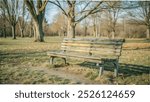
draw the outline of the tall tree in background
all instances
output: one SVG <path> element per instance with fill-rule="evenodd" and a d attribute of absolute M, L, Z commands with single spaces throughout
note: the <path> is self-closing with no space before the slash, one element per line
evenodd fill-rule
<path fill-rule="evenodd" d="M 121 9 L 120 5 L 121 7 L 121 1 L 107 1 L 106 4 L 106 9 L 107 7 L 106 14 L 108 18 L 108 28 L 111 34 L 112 38 L 115 38 L 116 33 L 116 29 L 117 21 L 119 17 L 118 18 Z"/>
<path fill-rule="evenodd" d="M 83 22 L 84 30 L 84 36 L 87 36 L 88 26 L 90 22 L 88 21 L 90 21 L 87 17 L 86 20 L 85 18 Z"/>
<path fill-rule="evenodd" d="M 62 2 L 58 0 L 54 0 L 56 1 L 48 1 L 51 3 L 55 5 L 61 9 L 63 13 L 67 18 L 68 22 L 67 33 L 67 37 L 71 38 L 75 38 L 75 29 L 77 24 L 84 19 L 90 15 L 96 13 L 96 12 L 100 12 L 101 8 L 102 7 L 100 7 L 103 2 L 104 1 L 94 1 L 96 2 L 89 0 L 84 1 L 70 0 L 65 0 L 65 2 Z M 65 3 L 64 5 L 68 7 L 64 7 L 63 4 L 64 3 Z M 79 7 L 80 5 L 80 9 Z"/>
<path fill-rule="evenodd" d="M 93 33 L 95 37 L 99 37 L 98 32 L 99 34 L 98 29 L 98 21 L 99 23 L 98 19 L 99 15 L 98 17 L 98 13 L 91 15 L 93 26 Z"/>
<path fill-rule="evenodd" d="M 34 32 L 35 36 L 34 34 L 35 40 L 35 42 L 44 42 L 44 38 L 43 25 L 42 27 L 43 23 L 43 22 L 45 14 L 45 8 L 47 4 L 48 0 L 36 0 L 36 2 L 32 0 L 24 0 L 25 3 L 28 8 L 29 11 L 33 19 L 34 23 Z"/>
<path fill-rule="evenodd" d="M 18 21 L 19 13 L 19 0 L 2 0 L 1 3 L 1 5 L 3 9 L 6 13 L 5 15 L 4 15 L 6 19 L 9 23 L 11 25 L 12 31 L 12 35 L 13 39 L 16 39 L 16 25 Z"/>
<path fill-rule="evenodd" d="M 130 22 L 132 22 L 138 24 L 145 25 L 147 27 L 146 36 L 147 39 L 150 39 L 150 1 L 136 1 L 131 3 L 133 4 L 131 5 L 138 5 L 138 7 L 131 10 L 129 13 L 131 17 Z"/>
<path fill-rule="evenodd" d="M 24 19 L 28 17 L 28 13 L 26 16 L 26 10 L 25 3 L 26 2 L 22 1 L 22 5 L 21 10 L 22 13 L 20 17 L 19 16 L 18 24 L 19 22 L 19 27 L 21 35 L 21 37 L 24 37 L 24 33 L 25 27 L 27 22 L 25 20 L 27 19 Z"/>
<path fill-rule="evenodd" d="M 51 23 L 52 32 L 56 32 L 59 36 L 65 36 L 65 34 L 67 30 L 67 24 L 66 20 L 67 22 L 65 15 L 63 15 L 60 11 L 60 13 L 56 15 L 54 20 L 53 21 L 52 25 Z"/>
<path fill-rule="evenodd" d="M 5 19 L 6 15 L 6 11 L 2 4 L 2 1 L 0 1 L 0 9 L 1 15 L 0 16 L 1 20 L 3 20 L 0 24 L 2 27 L 2 31 L 3 37 L 7 38 L 5 37 L 7 37 L 6 34 L 6 17 Z"/>

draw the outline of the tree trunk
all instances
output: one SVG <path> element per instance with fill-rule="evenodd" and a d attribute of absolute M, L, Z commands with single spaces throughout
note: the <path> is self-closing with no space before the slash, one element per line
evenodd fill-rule
<path fill-rule="evenodd" d="M 95 37 L 98 37 L 98 33 L 97 24 L 97 17 L 94 17 L 94 33 Z"/>
<path fill-rule="evenodd" d="M 93 29 L 94 27 L 93 32 L 95 38 L 96 36 L 96 32 L 97 34 L 96 29 L 96 25 L 94 23 Z"/>
<path fill-rule="evenodd" d="M 69 18 L 68 22 L 67 33 L 67 37 L 70 38 L 75 38 L 75 28 L 76 26 L 74 20 Z"/>
<path fill-rule="evenodd" d="M 150 26 L 147 27 L 146 38 L 149 39 L 150 39 Z"/>
<path fill-rule="evenodd" d="M 29 37 L 31 38 L 34 34 L 34 30 L 33 19 L 31 17 L 30 26 L 30 32 Z"/>
<path fill-rule="evenodd" d="M 4 23 L 3 35 L 4 33 L 4 38 L 8 37 L 6 35 L 6 25 Z"/>
<path fill-rule="evenodd" d="M 70 4 L 69 10 L 68 23 L 67 33 L 67 37 L 71 38 L 75 38 L 75 26 L 76 28 L 75 19 L 75 2 L 73 5 L 73 2 L 71 6 Z M 76 1 L 71 1 L 74 2 Z"/>
<path fill-rule="evenodd" d="M 101 19 L 99 22 L 99 31 L 98 29 L 99 33 L 98 31 L 99 35 L 97 36 L 101 37 Z"/>
<path fill-rule="evenodd" d="M 116 38 L 115 37 L 115 32 L 113 30 L 112 35 L 112 39 Z"/>
<path fill-rule="evenodd" d="M 41 19 L 37 20 L 34 20 L 34 25 L 35 29 L 34 27 L 35 31 L 34 29 L 35 42 L 44 42 L 44 35 L 42 23 L 44 21 Z"/>
<path fill-rule="evenodd" d="M 33 34 L 35 40 L 36 38 L 36 32 L 35 25 L 33 25 Z"/>
<path fill-rule="evenodd" d="M 32 36 L 32 32 L 33 34 L 32 29 L 32 27 L 30 27 L 30 32 L 29 36 L 31 39 Z"/>
<path fill-rule="evenodd" d="M 16 39 L 15 26 L 16 25 L 12 25 L 12 35 L 13 39 Z"/>
<path fill-rule="evenodd" d="M 87 26 L 85 26 L 85 36 L 87 36 Z"/>
<path fill-rule="evenodd" d="M 23 29 L 20 29 L 22 39 L 24 36 Z"/>
<path fill-rule="evenodd" d="M 93 33 L 94 33 L 94 37 L 98 37 L 98 32 L 97 25 L 95 23 L 93 27 L 94 28 Z"/>

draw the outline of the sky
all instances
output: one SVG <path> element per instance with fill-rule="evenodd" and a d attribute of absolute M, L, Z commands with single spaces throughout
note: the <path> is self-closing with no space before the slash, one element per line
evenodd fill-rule
<path fill-rule="evenodd" d="M 54 5 L 52 5 L 48 4 L 46 8 L 46 12 L 45 15 L 46 19 L 50 25 L 50 23 L 52 23 L 55 17 L 55 14 L 56 16 L 59 12 L 59 9 Z"/>
<path fill-rule="evenodd" d="M 49 24 L 53 22 L 56 16 L 60 11 L 61 13 L 61 10 L 56 6 L 52 4 L 48 3 L 48 5 L 46 7 L 46 12 L 45 16 L 48 23 Z M 142 0 L 121 0 L 124 1 L 144 1 Z M 95 0 L 94 0 L 92 1 L 97 1 Z M 119 0 L 117 0 L 117 1 L 118 1 Z"/>

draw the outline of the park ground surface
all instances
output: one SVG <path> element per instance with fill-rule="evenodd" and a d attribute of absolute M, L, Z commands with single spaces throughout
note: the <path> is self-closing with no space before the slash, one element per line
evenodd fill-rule
<path fill-rule="evenodd" d="M 49 62 L 49 58 L 46 54 L 47 51 L 54 50 L 58 50 L 60 49 L 61 41 L 64 39 L 60 37 L 46 37 L 44 43 L 33 42 L 33 38 L 18 38 L 15 40 L 10 39 L 12 38 L 0 38 L 0 84 L 123 84 L 121 85 L 130 84 L 150 84 L 150 40 L 140 39 L 127 39 L 123 46 L 122 56 L 120 58 L 119 62 L 120 64 L 119 75 L 116 79 L 114 76 L 113 67 L 113 65 L 109 64 L 110 65 L 105 65 L 105 69 L 104 73 L 100 78 L 98 75 L 98 71 L 99 71 L 98 67 L 95 66 L 95 63 L 86 62 L 83 60 L 73 59 L 69 59 L 67 60 L 68 64 L 64 66 L 63 60 L 59 58 L 55 60 L 55 64 L 50 66 Z"/>

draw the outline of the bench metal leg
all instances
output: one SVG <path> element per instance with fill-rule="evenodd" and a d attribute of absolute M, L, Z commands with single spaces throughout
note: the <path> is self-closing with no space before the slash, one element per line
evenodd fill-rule
<path fill-rule="evenodd" d="M 103 74 L 104 68 L 104 61 L 102 61 L 100 66 L 99 73 L 99 77 Z"/>
<path fill-rule="evenodd" d="M 50 57 L 50 64 L 53 64 L 54 60 L 54 57 Z"/>
<path fill-rule="evenodd" d="M 67 63 L 66 60 L 66 58 L 61 58 L 64 60 L 65 64 Z"/>
<path fill-rule="evenodd" d="M 114 62 L 115 69 L 114 70 L 114 74 L 116 78 L 118 75 L 119 64 L 117 60 L 116 62 Z"/>

